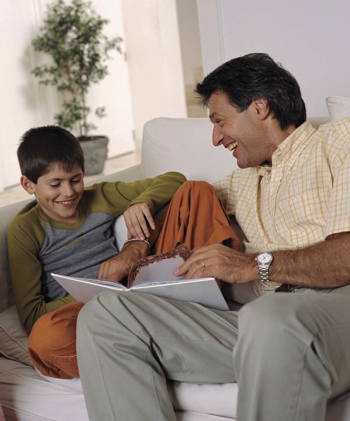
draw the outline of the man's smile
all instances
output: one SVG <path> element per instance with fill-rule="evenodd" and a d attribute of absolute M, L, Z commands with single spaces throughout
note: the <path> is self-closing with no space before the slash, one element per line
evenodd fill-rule
<path fill-rule="evenodd" d="M 236 149 L 237 145 L 237 142 L 235 141 L 226 146 L 227 149 L 232 152 L 232 151 Z"/>

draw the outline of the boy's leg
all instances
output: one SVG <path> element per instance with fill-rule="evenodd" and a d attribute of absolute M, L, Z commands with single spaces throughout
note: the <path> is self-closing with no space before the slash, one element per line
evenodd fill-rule
<path fill-rule="evenodd" d="M 236 381 L 232 366 L 232 350 L 237 339 L 237 312 L 214 311 L 196 304 L 172 300 L 166 300 L 149 294 L 133 292 L 109 292 L 101 294 L 85 305 L 78 317 L 77 332 L 77 349 L 80 374 L 90 420 L 119 421 L 139 420 L 148 421 L 176 421 L 166 384 L 166 379 L 196 383 L 227 383 Z"/>
<path fill-rule="evenodd" d="M 181 186 L 175 194 L 170 204 L 166 219 L 156 244 L 156 253 L 160 253 L 168 251 L 174 248 L 179 244 L 186 243 L 187 247 L 191 250 L 196 247 L 207 245 L 223 243 L 225 240 L 230 240 L 232 247 L 238 250 L 240 249 L 240 243 L 230 226 L 230 222 L 214 189 L 210 184 L 202 181 L 188 181 Z"/>
<path fill-rule="evenodd" d="M 29 337 L 28 346 L 28 351 L 31 359 L 37 369 L 45 376 L 68 379 L 75 377 L 79 377 L 76 352 L 76 328 L 77 316 L 84 304 L 80 302 L 76 302 L 64 306 L 57 310 L 46 314 L 39 318 L 34 325 Z"/>

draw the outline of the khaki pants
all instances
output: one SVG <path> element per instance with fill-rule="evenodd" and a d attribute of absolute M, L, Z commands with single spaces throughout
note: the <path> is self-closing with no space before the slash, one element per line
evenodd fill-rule
<path fill-rule="evenodd" d="M 230 223 L 212 186 L 205 182 L 196 182 L 190 181 L 181 186 L 173 197 L 164 225 L 156 244 L 156 254 L 171 250 L 179 244 L 184 243 L 191 249 L 200 246 L 221 243 L 227 240 L 231 240 L 232 247 L 239 250 L 241 244 L 230 227 Z M 76 350 L 76 321 L 83 304 L 76 301 L 55 311 L 42 316 L 35 324 L 30 335 L 28 345 L 28 352 L 36 368 L 43 374 L 47 376 L 62 378 L 68 378 L 79 377 Z"/>
<path fill-rule="evenodd" d="M 192 303 L 162 299 L 153 295 L 134 292 L 129 294 L 104 292 L 86 304 L 79 315 L 77 326 L 77 348 L 82 385 L 90 421 L 128 421 L 132 420 L 153 421 L 177 421 L 167 388 L 167 380 L 200 384 L 237 382 L 239 386 L 236 421 L 325 421 L 327 401 L 350 390 L 350 285 L 330 292 L 309 290 L 301 293 L 272 293 L 246 304 L 239 312 L 214 310 Z"/>

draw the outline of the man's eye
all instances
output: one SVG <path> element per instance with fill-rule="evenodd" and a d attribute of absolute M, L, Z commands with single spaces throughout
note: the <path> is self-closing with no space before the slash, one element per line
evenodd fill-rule
<path fill-rule="evenodd" d="M 55 188 L 59 187 L 60 184 L 51 184 L 50 187 Z"/>

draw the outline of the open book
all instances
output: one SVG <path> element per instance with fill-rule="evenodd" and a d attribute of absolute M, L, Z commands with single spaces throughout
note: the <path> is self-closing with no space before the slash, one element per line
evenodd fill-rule
<path fill-rule="evenodd" d="M 129 292 L 133 291 L 150 293 L 165 298 L 196 302 L 210 308 L 222 310 L 229 310 L 228 306 L 215 279 L 211 277 L 196 279 L 187 279 L 176 277 L 173 273 L 191 254 L 185 245 L 181 245 L 172 251 L 141 259 L 131 270 L 128 279 L 128 288 L 120 283 L 114 282 L 109 280 L 80 278 L 52 273 L 53 278 L 62 285 L 64 289 L 78 301 L 85 303 L 101 292 L 109 290 L 114 290 Z"/>

